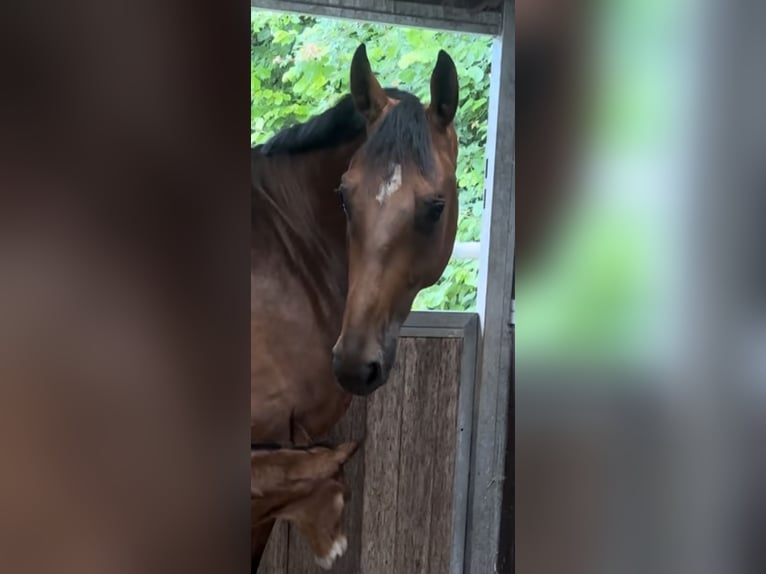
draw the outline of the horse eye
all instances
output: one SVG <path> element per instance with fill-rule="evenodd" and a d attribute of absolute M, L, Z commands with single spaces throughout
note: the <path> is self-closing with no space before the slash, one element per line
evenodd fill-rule
<path fill-rule="evenodd" d="M 416 227 L 421 233 L 429 234 L 433 232 L 443 212 L 446 203 L 443 197 L 435 197 L 421 203 L 418 209 L 415 222 Z"/>
<path fill-rule="evenodd" d="M 442 214 L 443 210 L 445 206 L 445 200 L 442 198 L 437 198 L 428 202 L 427 212 L 427 216 L 430 221 L 434 223 L 438 221 Z"/>

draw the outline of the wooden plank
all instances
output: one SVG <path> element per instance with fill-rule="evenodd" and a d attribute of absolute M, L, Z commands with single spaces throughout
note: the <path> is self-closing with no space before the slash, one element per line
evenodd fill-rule
<path fill-rule="evenodd" d="M 475 388 L 477 371 L 477 359 L 479 335 L 479 324 L 478 315 L 474 315 L 466 324 L 461 342 L 460 367 L 456 426 L 453 511 L 451 561 L 450 574 L 463 574 L 465 568 L 467 527 L 469 503 L 469 493 Z"/>
<path fill-rule="evenodd" d="M 288 528 L 289 544 L 289 551 L 287 561 L 287 572 L 290 574 L 313 574 L 323 571 L 316 563 L 313 555 L 305 541 L 300 535 L 295 528 Z"/>
<path fill-rule="evenodd" d="M 501 512 L 501 519 L 499 540 L 511 542 L 500 545 L 498 560 L 498 574 L 513 574 L 515 565 L 514 556 L 515 528 L 515 505 L 514 501 L 515 491 L 515 423 L 515 404 L 512 399 L 509 405 L 508 424 L 507 428 L 505 473 L 506 477 L 503 492 L 503 502 Z M 515 357 L 513 351 L 513 345 L 515 341 L 515 328 L 512 324 L 511 333 L 511 347 L 508 351 L 511 362 L 511 397 L 515 396 Z"/>
<path fill-rule="evenodd" d="M 500 539 L 500 527 L 505 477 L 507 428 L 514 423 L 509 418 L 509 404 L 514 399 L 510 389 L 511 367 L 510 354 L 511 342 L 512 294 L 515 235 L 515 190 L 514 181 L 515 159 L 515 16 L 513 0 L 504 0 L 502 36 L 494 42 L 490 93 L 490 115 L 487 148 L 489 164 L 486 194 L 486 209 L 483 218 L 482 243 L 477 308 L 482 320 L 483 341 L 481 346 L 480 377 L 476 390 L 469 502 L 467 549 L 468 574 L 484 574 L 497 571 L 499 547 L 505 542 Z"/>
<path fill-rule="evenodd" d="M 442 453 L 435 452 L 436 418 L 436 401 L 438 378 L 440 341 L 415 338 L 407 341 L 416 354 L 414 361 L 410 361 L 405 370 L 401 428 L 397 519 L 396 523 L 397 533 L 396 552 L 394 573 L 427 574 L 430 536 L 431 513 L 440 511 L 431 507 L 434 459 Z"/>
<path fill-rule="evenodd" d="M 476 313 L 472 313 L 452 311 L 412 311 L 402 326 L 401 337 L 457 338 L 461 339 L 466 336 L 467 330 L 472 329 L 477 317 Z"/>
<path fill-rule="evenodd" d="M 259 568 L 258 574 L 286 574 L 288 571 L 288 551 L 289 541 L 287 524 L 280 521 L 275 526 L 269 539 L 267 547 Z"/>
<path fill-rule="evenodd" d="M 499 11 L 491 11 L 473 12 L 464 8 L 449 6 L 442 4 L 427 4 L 402 0 L 250 0 L 251 7 L 308 14 L 325 17 L 343 18 L 398 25 L 487 34 L 499 34 L 502 17 Z"/>
<path fill-rule="evenodd" d="M 398 342 L 397 359 L 387 385 L 368 397 L 365 452 L 365 479 L 363 501 L 362 536 L 362 552 L 360 564 L 360 574 L 381 574 L 393 572 L 396 550 L 396 516 L 398 499 L 401 417 L 404 383 L 411 355 L 414 349 L 412 341 L 401 337 Z"/>
<path fill-rule="evenodd" d="M 448 573 L 456 571 L 451 564 L 453 535 L 454 493 L 457 433 L 457 418 L 463 340 L 438 340 L 438 366 L 434 371 L 432 383 L 436 385 L 436 407 L 434 413 L 436 432 L 432 454 L 434 458 L 430 532 L 430 545 L 428 557 L 428 572 L 437 573 Z M 462 564 L 457 565 L 458 571 L 462 570 Z"/>

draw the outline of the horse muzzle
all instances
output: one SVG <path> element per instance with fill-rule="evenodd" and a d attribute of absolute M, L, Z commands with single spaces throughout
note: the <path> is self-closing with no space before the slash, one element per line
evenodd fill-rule
<path fill-rule="evenodd" d="M 386 342 L 382 345 L 377 343 L 371 344 L 358 337 L 341 336 L 333 350 L 332 365 L 335 376 L 340 385 L 345 391 L 358 396 L 367 396 L 379 388 L 387 382 L 394 362 L 396 347 L 396 339 L 387 338 Z"/>
<path fill-rule="evenodd" d="M 353 358 L 341 352 L 334 351 L 332 364 L 336 378 L 343 389 L 352 394 L 362 396 L 368 395 L 385 383 L 384 371 L 382 361 L 376 358 L 368 360 L 361 358 Z"/>

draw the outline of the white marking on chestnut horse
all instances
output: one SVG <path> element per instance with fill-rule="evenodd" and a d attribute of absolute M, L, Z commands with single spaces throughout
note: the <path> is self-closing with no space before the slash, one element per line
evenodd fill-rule
<path fill-rule="evenodd" d="M 335 540 L 331 549 L 327 555 L 322 558 L 316 557 L 315 559 L 317 564 L 323 569 L 328 570 L 331 568 L 335 560 L 343 555 L 347 549 L 348 544 L 345 535 L 341 535 L 338 539 Z"/>
<path fill-rule="evenodd" d="M 401 165 L 396 163 L 391 169 L 389 173 L 391 173 L 390 177 L 382 183 L 376 196 L 376 200 L 382 206 L 386 199 L 392 195 L 400 189 L 402 184 Z"/>

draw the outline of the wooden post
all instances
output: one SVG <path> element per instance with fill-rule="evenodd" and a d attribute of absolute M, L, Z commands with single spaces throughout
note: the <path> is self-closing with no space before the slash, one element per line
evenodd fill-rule
<path fill-rule="evenodd" d="M 501 540 L 501 519 L 503 504 L 513 504 L 503 498 L 505 481 L 513 479 L 513 473 L 506 477 L 506 471 L 513 468 L 512 464 L 506 465 L 508 430 L 513 425 L 511 404 L 513 400 L 511 381 L 512 369 L 512 296 L 515 232 L 515 82 L 515 13 L 513 0 L 505 0 L 503 7 L 502 34 L 495 41 L 493 52 L 488 135 L 488 167 L 479 282 L 478 309 L 482 323 L 482 340 L 475 408 L 467 538 L 467 574 L 489 574 L 497 572 L 499 558 L 506 545 L 513 544 L 513 539 Z"/>

